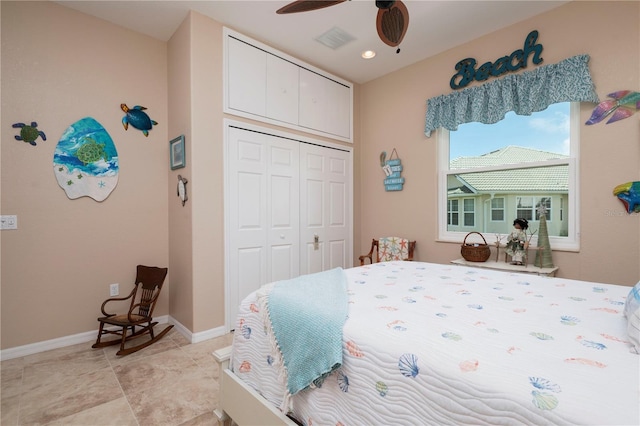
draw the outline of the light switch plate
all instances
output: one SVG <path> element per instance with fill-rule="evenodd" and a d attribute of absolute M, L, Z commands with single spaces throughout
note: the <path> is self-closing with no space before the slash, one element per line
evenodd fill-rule
<path fill-rule="evenodd" d="M 17 229 L 17 215 L 1 215 L 0 218 L 0 229 L 4 230 L 8 230 Z"/>

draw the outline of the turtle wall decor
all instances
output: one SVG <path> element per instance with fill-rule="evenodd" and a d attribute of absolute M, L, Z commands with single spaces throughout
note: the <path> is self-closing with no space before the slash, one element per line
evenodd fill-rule
<path fill-rule="evenodd" d="M 143 106 L 137 105 L 130 109 L 125 103 L 121 103 L 121 109 L 127 114 L 122 119 L 122 123 L 125 130 L 128 130 L 129 124 L 143 133 L 147 138 L 153 125 L 157 125 L 158 123 L 152 119 L 144 112 L 147 108 Z"/>
<path fill-rule="evenodd" d="M 113 140 L 107 131 L 98 121 L 91 117 L 86 117 L 72 123 L 63 133 L 54 150 L 53 161 L 53 171 L 59 185 L 65 192 L 69 199 L 75 199 L 87 196 L 99 202 L 104 201 L 116 187 L 119 179 L 119 161 L 118 152 Z"/>
<path fill-rule="evenodd" d="M 39 137 L 41 137 L 43 141 L 46 141 L 46 137 L 45 133 L 37 128 L 38 124 L 34 120 L 30 125 L 23 123 L 16 123 L 11 126 L 14 128 L 20 128 L 20 135 L 15 135 L 15 140 L 21 140 L 30 144 L 33 146 L 37 145 L 35 141 Z"/>

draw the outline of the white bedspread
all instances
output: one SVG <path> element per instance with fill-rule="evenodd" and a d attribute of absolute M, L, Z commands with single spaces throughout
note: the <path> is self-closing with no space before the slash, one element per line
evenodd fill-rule
<path fill-rule="evenodd" d="M 629 287 L 611 285 L 463 267 L 415 262 L 387 262 L 345 270 L 349 289 L 349 317 L 344 326 L 344 365 L 329 377 L 320 388 L 301 391 L 292 400 L 294 416 L 308 425 L 535 424 L 581 424 L 604 425 L 640 424 L 640 356 L 629 352 L 623 306 Z M 282 402 L 284 383 L 273 366 L 274 358 L 253 293 L 242 302 L 234 339 L 232 365 L 235 373 L 277 406 Z"/>

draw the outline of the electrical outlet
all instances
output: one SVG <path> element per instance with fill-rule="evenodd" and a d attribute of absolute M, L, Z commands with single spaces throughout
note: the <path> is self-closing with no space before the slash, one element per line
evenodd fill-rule
<path fill-rule="evenodd" d="M 113 283 L 115 284 L 110 284 L 110 296 L 118 296 L 119 294 L 119 284 L 117 283 Z"/>
<path fill-rule="evenodd" d="M 17 215 L 3 215 L 1 216 L 0 217 L 0 229 L 6 230 L 13 229 L 17 229 Z"/>

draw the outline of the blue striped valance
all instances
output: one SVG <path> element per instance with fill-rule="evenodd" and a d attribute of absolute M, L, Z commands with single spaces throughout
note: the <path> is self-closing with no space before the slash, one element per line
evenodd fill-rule
<path fill-rule="evenodd" d="M 585 54 L 572 57 L 555 64 L 541 66 L 531 71 L 506 76 L 479 86 L 471 87 L 445 95 L 441 95 L 427 100 L 425 135 L 429 137 L 432 131 L 440 127 L 455 131 L 459 125 L 470 122 L 478 122 L 492 124 L 502 120 L 507 112 L 512 111 L 519 115 L 528 115 L 545 109 L 552 104 L 562 102 L 585 101 L 597 103 L 599 100 L 594 88 L 588 67 L 589 56 Z"/>

